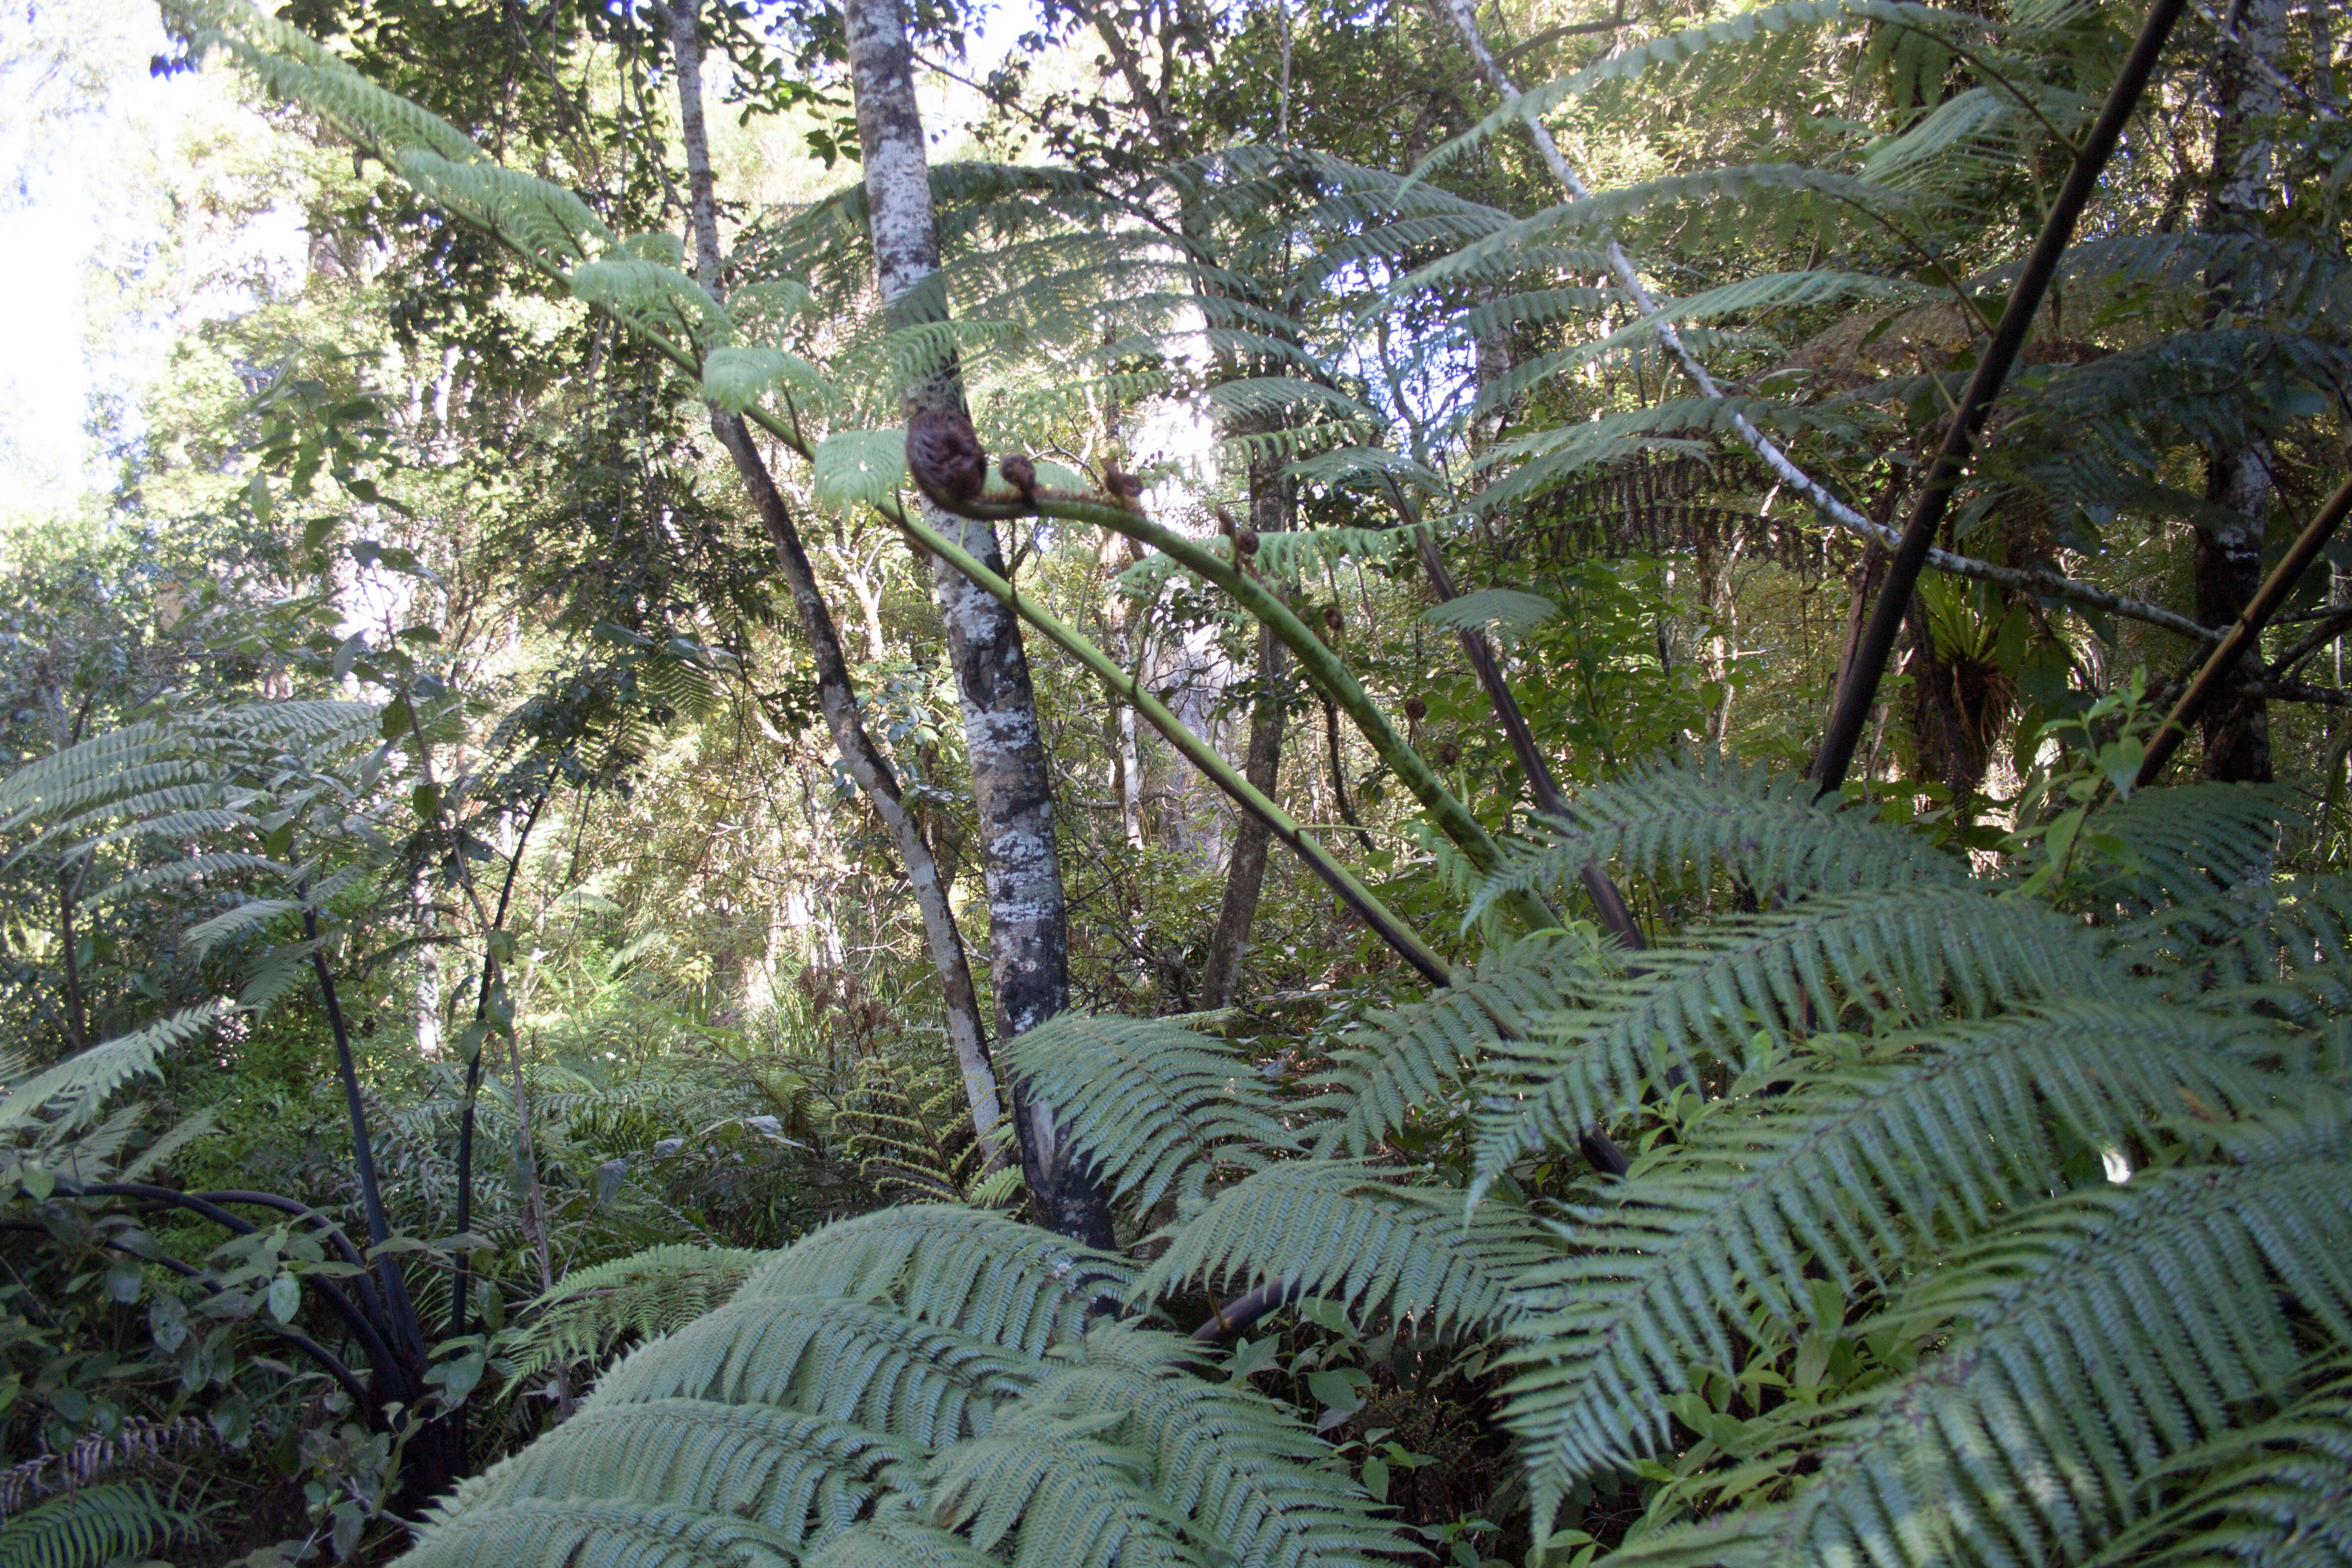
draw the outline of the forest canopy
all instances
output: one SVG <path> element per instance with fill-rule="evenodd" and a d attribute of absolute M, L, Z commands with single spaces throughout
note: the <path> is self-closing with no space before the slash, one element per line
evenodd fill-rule
<path fill-rule="evenodd" d="M 23 337 L 0 401 L 0 1568 L 404 1563 L 414 1568 L 1255 1568 L 2352 1563 L 2352 41 L 2326 0 L 28 0 L 0 31 L 0 193 Z"/>

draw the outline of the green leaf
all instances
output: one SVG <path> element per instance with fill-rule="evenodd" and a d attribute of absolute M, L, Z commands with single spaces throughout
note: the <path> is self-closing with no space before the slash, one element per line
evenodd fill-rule
<path fill-rule="evenodd" d="M 290 1322 L 299 1308 L 299 1281 L 294 1274 L 281 1272 L 273 1279 L 268 1289 L 267 1305 L 271 1316 L 281 1324 Z"/>
<path fill-rule="evenodd" d="M 818 447 L 814 460 L 814 490 L 819 504 L 838 508 L 862 503 L 880 505 L 895 497 L 906 472 L 905 431 L 893 429 L 841 432 L 828 437 Z"/>

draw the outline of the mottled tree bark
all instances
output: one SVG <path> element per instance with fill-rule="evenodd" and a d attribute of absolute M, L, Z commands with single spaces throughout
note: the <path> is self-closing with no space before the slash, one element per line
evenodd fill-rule
<path fill-rule="evenodd" d="M 1241 960 L 1261 897 L 1270 839 L 1265 823 L 1244 812 L 1237 824 L 1219 913 L 1203 965 L 1200 1006 L 1213 1009 L 1232 1005 L 1238 984 Z M 1255 670 L 1255 695 L 1243 773 L 1251 784 L 1272 798 L 1277 787 L 1286 708 L 1287 649 L 1268 626 L 1260 625 Z M 1266 456 L 1250 465 L 1250 527 L 1260 535 L 1286 530 L 1296 482 L 1283 476 L 1281 459 Z"/>
<path fill-rule="evenodd" d="M 1003 1110 L 968 959 L 934 856 L 916 819 L 904 804 L 894 770 L 863 726 L 838 632 L 789 510 L 743 419 L 711 407 L 712 427 L 734 463 L 772 542 L 814 665 L 820 709 L 848 770 L 894 838 L 917 902 L 933 965 L 940 979 L 949 1038 L 961 1072 L 975 1131 L 992 1167 L 1005 1157 L 998 1130 Z M 724 297 L 715 196 L 700 84 L 699 0 L 676 0 L 667 14 L 677 78 L 699 283 L 717 299 Z"/>
<path fill-rule="evenodd" d="M 991 923 L 991 963 L 999 1038 L 1010 1039 L 1066 1007 L 1068 994 L 1066 924 L 1045 755 L 1017 617 L 944 562 L 934 562 L 934 585 L 957 678 L 975 798 Z M 899 0 L 849 0 L 845 20 L 880 297 L 895 325 L 946 318 L 922 128 L 913 91 L 910 48 Z M 1013 1085 L 1029 1200 L 1040 1224 L 1093 1246 L 1113 1244 L 1108 1203 L 1076 1152 L 1060 1138 L 1050 1107 L 1034 1100 Z M 905 414 L 963 405 L 959 367 L 950 355 L 901 390 Z M 993 528 L 924 503 L 925 521 L 996 572 L 1004 570 Z"/>
<path fill-rule="evenodd" d="M 2214 163 L 2202 226 L 2215 233 L 2259 233 L 2273 193 L 2274 158 L 2262 122 L 2280 110 L 2280 96 L 2273 78 L 2247 57 L 2275 66 L 2283 53 L 2287 22 L 2286 0 L 2231 0 L 2224 17 L 2245 47 L 2220 47 L 2211 75 L 2215 131 Z M 2197 618 L 2208 626 L 2227 626 L 2237 618 L 2261 584 L 2267 523 L 2273 490 L 2274 451 L 2268 438 L 2257 435 L 2240 445 L 2223 447 L 2210 454 L 2206 497 L 2231 517 L 2198 526 L 2193 563 Z M 2204 777 L 2232 782 L 2268 782 L 2273 777 L 2265 703 L 2255 698 L 2212 703 L 2201 721 Z M 2257 281 L 2242 270 L 2212 278 L 2207 303 L 2208 321 L 2262 308 Z"/>

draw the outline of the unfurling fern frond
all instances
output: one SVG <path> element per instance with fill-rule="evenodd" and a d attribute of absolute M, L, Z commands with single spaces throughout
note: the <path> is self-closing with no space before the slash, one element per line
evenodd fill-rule
<path fill-rule="evenodd" d="M 1498 1204 L 1486 1206 L 1465 1223 L 1458 1190 L 1393 1184 L 1375 1167 L 1362 1163 L 1302 1160 L 1280 1163 L 1221 1192 L 1199 1215 L 1171 1229 L 1166 1250 L 1145 1270 L 1132 1289 L 1139 1301 L 1170 1295 L 1197 1281 L 1234 1292 L 1274 1282 L 1332 1300 L 1360 1316 L 1427 1314 L 1435 1326 L 1500 1323 L 1513 1315 L 1507 1299 L 1520 1274 L 1551 1257 L 1525 1215 Z"/>
<path fill-rule="evenodd" d="M 509 1386 L 520 1390 L 524 1380 L 550 1365 L 574 1358 L 607 1356 L 625 1339 L 651 1340 L 682 1328 L 724 1302 L 746 1278 L 775 1254 L 745 1249 L 667 1244 L 571 1271 L 534 1304 L 535 1319 L 504 1351 L 515 1366 Z"/>
<path fill-rule="evenodd" d="M 742 1288 L 740 1300 L 826 1296 L 868 1300 L 887 1296 L 913 1319 L 1035 1356 L 1056 1342 L 1079 1337 L 1090 1315 L 1118 1298 L 1131 1275 L 1124 1260 L 1076 1246 L 1061 1237 L 992 1213 L 960 1206 L 908 1205 L 828 1226 L 786 1249 Z"/>
<path fill-rule="evenodd" d="M 1756 1310 L 1791 1326 L 1812 1314 L 1807 1281 L 1824 1277 L 1848 1293 L 1858 1281 L 1882 1285 L 1908 1261 L 1982 1231 L 2011 1205 L 2045 1190 L 2061 1162 L 2048 1126 L 2051 1112 L 2083 1142 L 2107 1147 L 2150 1117 L 2269 1110 L 2281 1082 L 2242 1067 L 2232 1056 L 2259 1027 L 2163 1006 L 2105 1006 L 2059 1002 L 2024 1014 L 1887 1041 L 1888 1065 L 1788 1071 L 1773 1097 L 1719 1100 L 1685 1131 L 1680 1146 L 1633 1172 L 1621 1202 L 1578 1216 L 1575 1251 L 1534 1269 L 1525 1281 L 1522 1372 L 1513 1385 L 1516 1425 L 1563 1469 L 1578 1472 L 1633 1458 L 1663 1438 L 1666 1396 L 1685 1386 L 1691 1353 L 1712 1364 L 1732 1364 L 1731 1333 Z"/>
<path fill-rule="evenodd" d="M 1163 1022 L 1072 1013 L 1063 1013 L 1015 1038 L 1004 1048 L 1008 1073 L 1055 1110 L 1056 1121 L 1085 1154 L 1109 1193 L 1148 1209 L 1172 1190 L 1183 1198 L 1193 1198 L 1218 1164 L 1253 1168 L 1294 1142 L 1254 1063 L 1219 1042 Z"/>
<path fill-rule="evenodd" d="M 1580 1129 L 1623 1113 L 1646 1086 L 1700 1070 L 1702 1054 L 1743 1071 L 1759 1039 L 1783 1046 L 1801 1035 L 1837 1029 L 1850 1013 L 1878 1031 L 1936 1018 L 1950 1005 L 1977 1017 L 2035 998 L 2134 1000 L 2145 994 L 2137 981 L 2107 960 L 2085 928 L 2037 904 L 1992 899 L 1978 890 L 1929 885 L 1813 898 L 1785 911 L 1727 919 L 1642 955 L 1643 973 L 1597 987 L 1590 1008 L 1566 1014 L 1495 1055 L 1485 1076 L 1488 1108 L 1481 1118 L 1474 1192 L 1483 1192 L 1512 1162 L 1549 1143 L 1571 1143 Z"/>
<path fill-rule="evenodd" d="M 1368 1155 L 1417 1109 L 1427 1109 L 1455 1090 L 1468 1068 L 1496 1045 L 1569 1006 L 1601 977 L 1596 955 L 1590 944 L 1560 932 L 1529 936 L 1423 1000 L 1373 1016 L 1336 1052 L 1336 1067 L 1310 1081 L 1339 1097 L 1339 1113 L 1322 1126 L 1315 1152 L 1319 1157 Z"/>

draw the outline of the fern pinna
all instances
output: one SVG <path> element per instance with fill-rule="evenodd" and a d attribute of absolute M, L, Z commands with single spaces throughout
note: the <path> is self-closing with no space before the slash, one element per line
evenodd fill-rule
<path fill-rule="evenodd" d="M 2281 803 L 2264 791 L 2199 787 L 2137 795 L 2101 814 L 2105 852 L 2032 894 L 1795 782 L 1701 759 L 1662 764 L 1597 791 L 1511 852 L 1486 888 L 1551 893 L 1596 857 L 1639 884 L 1748 889 L 1756 908 L 1696 924 L 1626 963 L 1567 932 L 1528 938 L 1431 997 L 1367 1019 L 1305 1098 L 1283 1098 L 1225 1043 L 1166 1024 L 1069 1016 L 1009 1047 L 1011 1070 L 1051 1089 L 1154 1250 L 1141 1266 L 961 1205 L 893 1209 L 827 1228 L 758 1267 L 725 1305 L 624 1358 L 574 1420 L 458 1492 L 425 1528 L 414 1562 L 907 1563 L 1366 1562 L 1414 1549 L 1298 1416 L 1150 1321 L 1178 1300 L 1317 1298 L 1363 1323 L 1408 1321 L 1493 1352 L 1539 1532 L 1607 1475 L 1641 1480 L 1646 1512 L 1613 1555 L 1631 1563 L 2342 1561 L 2352 1335 L 2352 1156 L 2346 1049 L 2314 971 L 2347 940 L 2340 888 L 2272 894 L 2265 850 Z M 1595 1120 L 1645 1151 L 1626 1177 L 1546 1212 L 1522 1195 Z M 1428 1125 L 1457 1128 L 1458 1160 L 1401 1157 Z"/>

